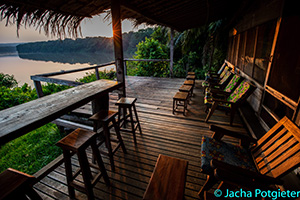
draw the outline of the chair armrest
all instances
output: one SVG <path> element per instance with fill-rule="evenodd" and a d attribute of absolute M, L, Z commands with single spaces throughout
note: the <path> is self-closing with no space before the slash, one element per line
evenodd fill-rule
<path fill-rule="evenodd" d="M 230 102 L 225 99 L 221 99 L 215 98 L 213 96 L 212 101 L 219 102 L 221 102 L 225 103 L 234 104 L 234 102 Z"/>
<path fill-rule="evenodd" d="M 211 165 L 214 169 L 214 175 L 217 179 L 235 183 L 239 184 L 243 184 L 243 182 L 246 186 L 250 186 L 251 185 L 255 187 L 253 188 L 258 188 L 258 186 L 264 187 L 267 185 L 271 185 L 275 184 L 282 185 L 283 181 L 277 178 L 275 178 L 252 171 L 228 164 L 221 161 L 215 160 L 211 160 Z"/>
<path fill-rule="evenodd" d="M 225 135 L 237 138 L 241 140 L 240 143 L 240 145 L 246 148 L 248 148 L 251 142 L 252 143 L 257 144 L 257 140 L 249 136 L 239 133 L 240 132 L 231 131 L 227 129 L 215 125 L 211 125 L 210 124 L 209 129 L 213 131 L 214 133 L 212 137 L 213 138 L 216 140 L 220 141 L 224 135 Z"/>
<path fill-rule="evenodd" d="M 213 95 L 216 94 L 221 94 L 227 96 L 228 96 L 232 93 L 228 92 L 227 92 L 223 90 L 211 88 L 210 91 Z"/>

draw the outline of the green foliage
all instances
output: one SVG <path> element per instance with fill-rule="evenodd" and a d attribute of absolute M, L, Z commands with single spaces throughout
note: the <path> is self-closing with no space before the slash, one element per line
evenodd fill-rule
<path fill-rule="evenodd" d="M 112 80 L 116 78 L 116 74 L 115 71 L 111 70 L 109 71 L 103 70 L 105 71 L 99 71 L 99 75 L 100 79 L 105 79 Z M 75 80 L 79 82 L 88 83 L 94 81 L 96 81 L 97 80 L 95 72 L 87 72 L 85 76 L 82 78 Z"/>
<path fill-rule="evenodd" d="M 13 75 L 5 74 L 4 73 L 0 73 L 0 86 L 2 86 L 10 88 L 17 86 L 17 84 L 18 84 Z"/>
<path fill-rule="evenodd" d="M 57 40 L 20 44 L 16 47 L 19 54 L 29 53 L 32 55 L 38 53 L 77 53 L 75 54 L 82 53 L 89 53 L 113 54 L 113 38 L 103 37 L 99 36 L 99 37 L 78 38 L 74 40 L 73 39 Z M 140 30 L 136 32 L 123 33 L 122 38 L 124 55 L 131 57 L 136 50 L 136 46 L 139 42 L 144 40 L 146 37 L 150 37 L 154 30 L 151 28 Z"/>
<path fill-rule="evenodd" d="M 15 87 L 11 89 L 11 88 L 3 86 L 0 87 L 0 110 L 1 110 L 21 104 L 27 102 L 36 98 L 37 96 L 35 90 L 33 90 L 26 84 L 25 84 L 21 87 Z"/>
<path fill-rule="evenodd" d="M 139 59 L 166 59 L 169 57 L 167 53 L 167 49 L 166 45 L 161 44 L 159 41 L 152 38 L 146 38 L 145 41 L 139 43 L 134 58 Z M 136 75 L 141 76 L 146 76 L 163 77 L 167 77 L 169 73 L 168 69 L 169 67 L 168 62 L 145 62 L 141 61 L 139 62 L 135 62 L 136 68 Z"/>
<path fill-rule="evenodd" d="M 49 123 L 31 132 L 16 139 L 5 144 L 0 147 L 0 173 L 9 167 L 22 171 L 29 174 L 33 174 L 53 160 L 57 157 L 62 153 L 61 149 L 55 145 L 62 137 L 56 125 Z"/>

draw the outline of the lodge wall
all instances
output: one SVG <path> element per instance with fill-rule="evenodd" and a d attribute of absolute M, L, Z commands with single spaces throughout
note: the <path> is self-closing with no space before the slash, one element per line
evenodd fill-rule
<path fill-rule="evenodd" d="M 300 82 L 298 77 L 300 77 L 300 61 L 299 57 L 300 51 L 300 38 L 299 40 L 300 31 L 296 30 L 300 24 L 300 18 L 295 8 L 297 7 L 294 2 L 282 0 L 268 0 L 264 1 L 257 1 L 251 5 L 243 15 L 233 26 L 229 34 L 229 46 L 227 60 L 234 65 L 240 74 L 253 82 L 258 87 L 248 100 L 264 128 L 267 130 L 271 127 L 284 116 L 288 116 L 292 120 L 298 125 L 300 125 L 299 103 L 300 101 Z"/>

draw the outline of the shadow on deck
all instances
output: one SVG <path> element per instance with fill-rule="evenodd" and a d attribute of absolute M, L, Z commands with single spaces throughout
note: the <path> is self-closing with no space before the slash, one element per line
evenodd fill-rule
<path fill-rule="evenodd" d="M 212 132 L 208 128 L 209 124 L 217 124 L 238 131 L 246 132 L 239 115 L 236 115 L 233 128 L 229 126 L 229 117 L 222 112 L 216 112 L 208 123 L 203 122 L 207 114 L 204 112 L 203 95 L 203 91 L 201 87 L 201 81 L 196 81 L 196 85 L 194 91 L 194 95 L 188 107 L 188 112 L 186 116 L 179 114 L 172 115 L 172 105 L 173 97 L 183 83 L 185 79 L 154 78 L 150 77 L 127 77 L 127 97 L 135 97 L 138 99 L 136 105 L 143 133 L 141 134 L 137 133 L 137 146 L 134 145 L 132 134 L 123 132 L 121 133 L 127 149 L 128 153 L 124 154 L 120 149 L 114 155 L 116 170 L 112 173 L 108 157 L 102 156 L 106 168 L 111 181 L 111 186 L 107 187 L 104 183 L 103 179 L 95 186 L 94 193 L 97 199 L 142 199 L 145 190 L 154 168 L 158 155 L 162 154 L 187 160 L 189 162 L 185 192 L 185 199 L 199 199 L 197 194 L 200 188 L 204 183 L 206 177 L 200 173 L 200 151 L 201 139 L 203 135 L 211 136 Z M 68 199 L 68 193 L 67 189 L 64 165 L 62 164 L 35 185 L 35 188 L 44 199 Z M 114 104 L 117 100 L 117 94 L 113 92 L 110 96 L 110 108 L 117 110 Z M 89 106 L 85 106 L 77 110 L 77 112 L 90 113 Z M 86 195 L 80 192 L 76 192 L 77 199 L 87 199 Z M 72 161 L 75 168 L 79 166 L 76 156 L 74 156 Z M 228 137 L 226 141 L 235 142 Z M 78 181 L 83 182 L 80 175 Z M 89 159 L 93 156 L 88 152 Z"/>

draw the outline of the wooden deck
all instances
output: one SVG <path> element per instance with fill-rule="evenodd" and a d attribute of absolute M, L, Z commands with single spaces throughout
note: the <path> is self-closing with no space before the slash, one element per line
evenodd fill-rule
<path fill-rule="evenodd" d="M 211 136 L 212 132 L 208 128 L 209 124 L 216 124 L 239 131 L 246 132 L 238 115 L 236 115 L 233 127 L 229 127 L 229 116 L 225 116 L 223 112 L 215 112 L 208 124 L 204 122 L 205 117 L 203 101 L 203 92 L 201 86 L 201 81 L 196 81 L 196 85 L 194 91 L 194 95 L 188 107 L 188 112 L 186 116 L 179 114 L 172 115 L 172 98 L 184 81 L 183 79 L 153 78 L 149 77 L 127 77 L 127 97 L 135 97 L 138 99 L 136 105 L 142 128 L 142 134 L 137 133 L 137 146 L 134 145 L 132 135 L 129 133 L 122 132 L 123 139 L 125 143 L 128 153 L 124 154 L 120 148 L 114 157 L 116 169 L 114 173 L 111 171 L 109 160 L 106 156 L 102 156 L 111 181 L 111 187 L 107 187 L 102 178 L 94 189 L 94 193 L 97 199 L 126 199 L 133 200 L 142 198 L 155 165 L 158 155 L 161 154 L 187 160 L 189 162 L 185 192 L 185 199 L 199 199 L 197 193 L 205 180 L 205 175 L 200 173 L 200 151 L 201 139 L 203 135 Z M 62 164 L 35 185 L 35 188 L 44 199 L 68 199 L 68 194 L 65 175 L 64 165 Z M 116 109 L 114 104 L 117 100 L 117 93 L 110 94 L 110 108 Z M 76 110 L 87 113 L 91 112 L 88 105 Z M 78 199 L 87 199 L 86 195 L 80 192 L 76 193 Z M 75 155 L 73 161 L 74 167 L 78 167 L 78 162 Z M 233 139 L 227 138 L 228 141 L 235 142 Z M 78 181 L 82 182 L 81 176 L 79 176 Z M 90 159 L 92 153 L 88 152 Z"/>

